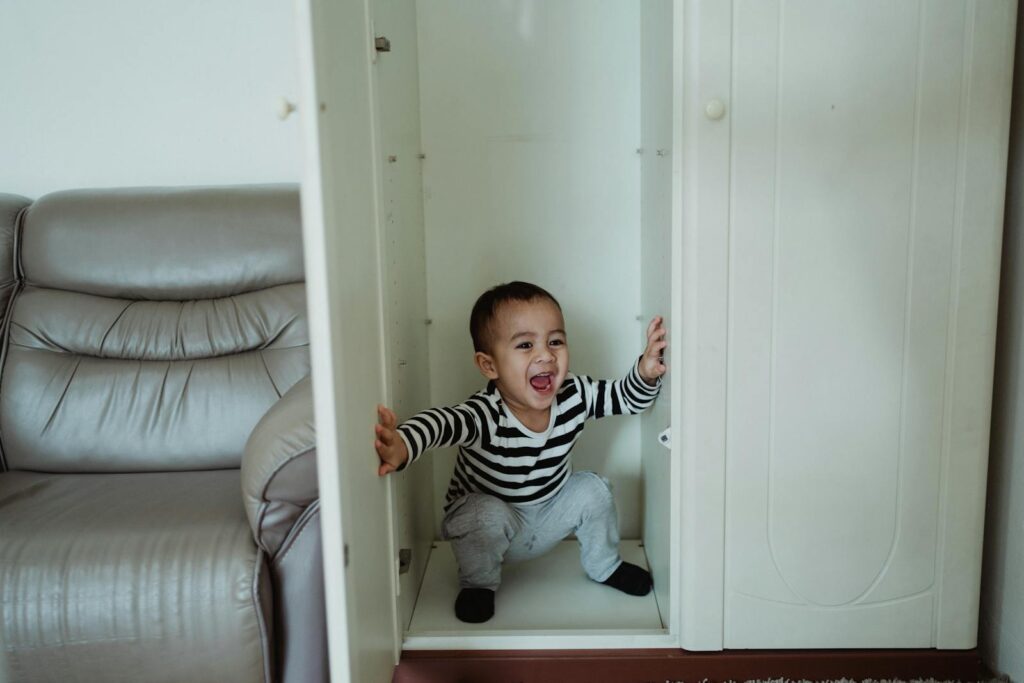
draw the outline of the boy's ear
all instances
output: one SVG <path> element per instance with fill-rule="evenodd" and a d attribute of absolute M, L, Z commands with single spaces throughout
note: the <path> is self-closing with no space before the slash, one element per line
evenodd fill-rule
<path fill-rule="evenodd" d="M 494 380 L 498 378 L 498 374 L 494 360 L 491 356 L 483 352 L 476 352 L 474 356 L 474 360 L 479 370 L 483 376 L 491 380 Z"/>

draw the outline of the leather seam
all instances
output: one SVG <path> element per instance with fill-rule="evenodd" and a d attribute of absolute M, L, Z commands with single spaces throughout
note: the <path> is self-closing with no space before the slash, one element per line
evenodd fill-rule
<path fill-rule="evenodd" d="M 270 654 L 271 645 L 265 617 L 260 599 L 259 583 L 266 564 L 264 552 L 258 550 L 254 575 L 252 585 L 252 597 L 254 610 L 257 616 L 257 621 L 260 632 L 260 644 L 262 657 L 263 675 L 264 683 L 272 683 L 271 677 Z"/>
<path fill-rule="evenodd" d="M 308 447 L 301 451 L 288 457 L 281 463 L 269 474 L 261 488 L 260 493 L 260 498 L 263 503 L 268 503 L 273 501 L 267 497 L 267 493 L 273 481 L 284 468 L 293 461 L 310 453 L 316 450 L 316 445 Z"/>
<path fill-rule="evenodd" d="M 94 595 L 85 597 L 76 597 L 77 604 L 88 604 L 101 603 L 106 604 L 109 600 L 109 596 L 103 595 Z M 176 601 L 176 605 L 186 606 L 199 605 L 210 606 L 210 599 L 202 596 L 190 599 L 180 599 Z M 26 599 L 6 599 L 0 600 L 0 605 L 13 605 L 22 606 L 35 605 L 39 604 L 38 600 L 34 598 Z M 102 641 L 75 641 L 75 644 L 91 642 L 100 642 Z M 120 640 L 116 638 L 112 640 Z"/>
<path fill-rule="evenodd" d="M 293 527 L 300 527 L 298 531 L 293 534 L 289 534 L 278 553 L 273 559 L 274 565 L 279 566 L 283 563 L 292 549 L 297 545 L 300 538 L 309 527 L 309 521 L 315 516 L 318 511 L 319 505 L 319 498 L 306 507 Z"/>
<path fill-rule="evenodd" d="M 30 203 L 21 209 L 15 219 L 14 252 L 14 277 L 19 283 L 24 284 L 26 280 L 22 260 L 22 247 L 24 227 L 26 218 L 33 203 Z"/>
<path fill-rule="evenodd" d="M 269 506 L 267 501 L 260 502 L 260 505 L 257 514 L 255 528 L 256 541 L 260 548 L 269 553 L 269 551 L 264 541 L 262 532 L 263 524 L 267 509 Z"/>
<path fill-rule="evenodd" d="M 294 460 L 315 451 L 316 445 L 307 448 L 294 455 L 290 456 L 277 466 L 268 476 L 260 488 L 259 496 L 260 504 L 257 514 L 255 530 L 258 545 L 269 553 L 269 549 L 266 545 L 262 531 L 263 523 L 269 504 L 274 500 L 267 498 L 267 492 L 277 475 Z M 300 518 L 318 499 L 314 499 L 299 515 Z"/>
<path fill-rule="evenodd" d="M 180 362 L 192 362 L 208 360 L 214 360 L 246 354 L 255 354 L 267 351 L 281 351 L 308 348 L 308 343 L 293 346 L 269 348 L 257 347 L 235 351 L 231 351 L 216 355 L 191 357 L 157 359 L 153 358 L 134 358 L 103 356 L 57 347 L 59 350 L 30 346 L 7 341 L 9 345 L 21 349 L 51 353 L 57 355 L 67 355 L 93 359 L 129 362 L 144 362 L 157 363 Z M 18 323 L 12 321 L 12 325 L 17 325 L 23 329 L 28 329 Z"/>
<path fill-rule="evenodd" d="M 35 288 L 82 295 L 92 296 L 100 298 L 136 302 L 169 303 L 188 303 L 202 301 L 218 301 L 266 291 L 280 287 L 295 285 L 306 285 L 305 279 L 278 283 L 254 289 L 229 293 L 218 297 L 173 299 L 157 299 L 141 298 L 131 299 L 121 296 L 113 296 L 80 289 L 70 289 L 28 281 L 21 268 L 20 252 L 18 258 L 19 273 L 24 284 Z"/>
<path fill-rule="evenodd" d="M 264 349 L 262 348 L 257 350 L 265 372 L 279 399 L 282 397 L 282 393 L 274 380 L 264 355 Z"/>
<path fill-rule="evenodd" d="M 99 345 L 99 351 L 102 352 L 108 337 L 130 307 L 136 302 L 132 301 L 128 301 L 124 307 L 116 317 L 104 335 Z M 24 326 L 19 323 L 19 326 L 27 332 L 32 333 Z"/>
<path fill-rule="evenodd" d="M 13 312 L 17 298 L 26 285 L 21 260 L 21 250 L 25 218 L 31 203 L 18 210 L 14 220 L 14 231 L 12 248 L 13 252 L 13 276 L 14 286 L 0 325 L 0 333 L 3 337 L 0 343 L 0 396 L 2 396 L 3 373 L 6 368 L 10 343 L 10 328 L 13 323 Z M 0 472 L 5 472 L 9 470 L 6 452 L 3 442 L 2 428 L 0 428 Z"/>
<path fill-rule="evenodd" d="M 159 643 L 164 642 L 163 638 L 154 636 L 146 637 L 129 636 L 125 637 L 96 638 L 76 640 L 63 640 L 58 644 L 62 647 L 89 645 L 107 643 L 131 644 L 154 643 Z M 20 645 L 11 650 L 15 652 L 28 652 L 46 650 L 52 650 L 55 644 L 47 642 L 39 645 Z"/>

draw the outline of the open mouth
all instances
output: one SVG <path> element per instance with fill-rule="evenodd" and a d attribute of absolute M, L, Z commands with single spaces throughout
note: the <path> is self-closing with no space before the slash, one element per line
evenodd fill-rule
<path fill-rule="evenodd" d="M 541 373 L 530 378 L 529 382 L 535 390 L 541 393 L 548 393 L 553 389 L 554 383 L 554 375 L 551 373 Z"/>

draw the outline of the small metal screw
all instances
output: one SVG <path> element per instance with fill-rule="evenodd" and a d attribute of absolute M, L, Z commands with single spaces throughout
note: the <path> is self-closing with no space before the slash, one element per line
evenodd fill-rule
<path fill-rule="evenodd" d="M 393 163 L 397 162 L 397 156 L 395 155 L 390 155 L 386 158 L 389 163 Z"/>

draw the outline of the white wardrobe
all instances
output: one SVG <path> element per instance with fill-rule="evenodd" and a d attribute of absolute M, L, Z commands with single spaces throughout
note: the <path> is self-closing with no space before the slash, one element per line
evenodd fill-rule
<path fill-rule="evenodd" d="M 688 649 L 913 647 L 970 648 L 975 645 L 999 259 L 1016 2 L 1007 0 L 849 1 L 691 0 L 296 0 L 305 89 L 300 104 L 306 153 L 303 199 L 333 680 L 388 681 L 401 649 L 475 649 L 673 647 Z M 565 309 L 573 371 L 610 378 L 622 375 L 641 349 L 647 319 L 664 313 L 670 326 L 669 375 L 655 409 L 641 417 L 591 422 L 573 454 L 576 469 L 597 469 L 614 483 L 625 550 L 652 568 L 656 590 L 647 600 L 624 604 L 582 575 L 570 541 L 552 557 L 508 571 L 491 625 L 465 627 L 444 614 L 455 579 L 449 550 L 436 534 L 453 454 L 435 452 L 399 476 L 377 479 L 371 432 L 378 402 L 402 414 L 460 401 L 478 388 L 467 330 L 471 302 L 488 286 L 513 279 L 531 280 L 551 290 Z M 656 438 L 670 426 L 669 448 Z"/>

